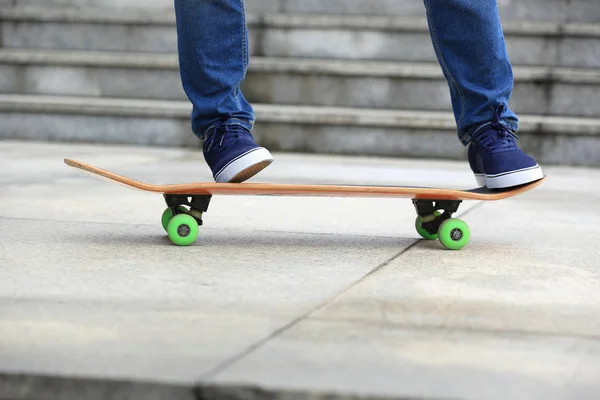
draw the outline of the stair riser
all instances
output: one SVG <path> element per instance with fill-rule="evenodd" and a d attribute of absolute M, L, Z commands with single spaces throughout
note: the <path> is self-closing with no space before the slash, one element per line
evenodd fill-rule
<path fill-rule="evenodd" d="M 390 60 L 417 61 L 436 61 L 428 32 L 408 32 L 354 29 L 339 29 L 261 28 L 250 26 L 250 51 L 252 55 Z M 5 47 L 16 48 L 34 48 L 88 50 L 142 51 L 176 53 L 177 41 L 174 25 L 166 25 L 97 24 L 25 21 L 21 22 L 5 21 L 2 25 L 2 39 Z M 507 33 L 507 43 L 512 63 L 516 65 L 549 65 L 600 68 L 600 37 L 587 38 L 583 37 L 521 36 Z"/>
<path fill-rule="evenodd" d="M 397 157 L 430 157 L 446 159 L 466 160 L 464 147 L 458 143 L 455 133 L 450 129 L 431 129 L 367 127 L 338 125 L 318 125 L 290 123 L 258 123 L 254 131 L 258 141 L 273 150 L 341 154 L 371 155 Z M 58 141 L 167 146 L 199 146 L 199 141 L 190 133 L 188 118 L 182 117 L 150 118 L 60 114 L 0 113 L 3 123 L 0 129 L 0 137 L 10 139 Z M 600 166 L 600 136 L 573 136 L 539 133 L 522 133 L 520 142 L 523 149 L 531 153 L 541 164 L 556 164 Z"/>
<path fill-rule="evenodd" d="M 400 78 L 306 74 L 264 71 L 255 71 L 251 68 L 242 90 L 251 102 L 261 103 L 405 109 L 438 110 L 446 111 L 451 109 L 448 85 L 441 75 L 437 79 L 419 78 Z M 0 65 L 0 92 L 53 95 L 74 95 L 181 100 L 187 99 L 182 89 L 177 66 L 169 69 L 103 68 L 68 66 L 25 66 L 5 63 Z M 517 81 L 511 104 L 517 113 L 583 116 L 600 116 L 600 86 L 544 82 Z"/>
<path fill-rule="evenodd" d="M 416 16 L 423 17 L 425 8 L 422 1 L 379 0 L 375 1 L 353 0 L 305 0 L 301 1 L 293 0 L 246 0 L 246 9 L 250 11 L 306 13 L 327 14 Z M 569 0 L 522 0 L 516 1 L 498 0 L 500 14 L 503 19 L 538 20 L 595 22 L 600 20 L 600 11 L 596 0 L 579 0 L 574 4 Z M 14 0 L 18 6 L 35 5 L 40 5 L 114 8 L 119 7 L 137 7 L 149 9 L 171 9 L 173 5 L 172 0 Z"/>

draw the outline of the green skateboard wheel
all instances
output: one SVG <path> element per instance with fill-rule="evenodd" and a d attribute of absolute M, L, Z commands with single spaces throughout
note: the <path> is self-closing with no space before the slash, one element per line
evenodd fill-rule
<path fill-rule="evenodd" d="M 438 231 L 438 237 L 441 244 L 448 249 L 453 250 L 459 250 L 466 246 L 470 239 L 470 230 L 467 224 L 463 220 L 451 218 L 442 223 Z"/>
<path fill-rule="evenodd" d="M 424 222 L 428 222 L 442 214 L 437 211 L 435 211 L 433 215 L 428 216 L 424 217 L 418 216 L 415 221 L 415 227 L 418 234 L 423 238 L 427 240 L 434 240 L 438 238 L 438 234 L 432 234 L 430 233 L 422 227 L 422 223 Z"/>
<path fill-rule="evenodd" d="M 170 220 L 167 226 L 167 232 L 170 240 L 175 244 L 179 246 L 187 246 L 192 244 L 197 239 L 199 231 L 198 222 L 191 216 L 187 214 L 178 214 Z"/>
<path fill-rule="evenodd" d="M 171 208 L 166 208 L 168 209 L 165 209 L 162 215 L 161 220 L 162 225 L 165 231 L 167 231 L 167 227 L 169 222 L 173 216 L 173 213 Z M 179 206 L 179 208 L 180 212 L 185 213 L 188 211 L 183 206 Z"/>

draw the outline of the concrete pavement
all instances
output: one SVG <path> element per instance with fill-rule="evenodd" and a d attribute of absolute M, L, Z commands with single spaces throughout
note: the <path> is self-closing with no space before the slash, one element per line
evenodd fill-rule
<path fill-rule="evenodd" d="M 197 244 L 183 249 L 170 244 L 159 222 L 164 205 L 161 197 L 97 180 L 62 164 L 63 157 L 75 158 L 152 183 L 210 180 L 210 173 L 198 152 L 176 149 L 0 142 L 0 398 L 146 398 L 318 398 L 316 392 L 345 396 L 439 399 L 597 399 L 600 395 L 600 241 L 599 169 L 545 167 L 551 180 L 528 194 L 501 202 L 463 204 L 458 215 L 471 225 L 471 243 L 459 252 L 444 251 L 439 243 L 420 241 L 414 229 L 414 211 L 409 200 L 387 199 L 214 197 Z M 275 163 L 253 181 L 433 185 L 469 188 L 475 183 L 466 163 L 277 154 Z M 250 387 L 265 389 L 262 396 Z"/>

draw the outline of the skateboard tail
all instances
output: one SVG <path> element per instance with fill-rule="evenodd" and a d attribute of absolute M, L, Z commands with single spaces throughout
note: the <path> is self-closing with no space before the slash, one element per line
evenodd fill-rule
<path fill-rule="evenodd" d="M 153 185 L 149 185 L 145 183 L 134 180 L 112 172 L 77 161 L 70 159 L 64 159 L 64 163 L 69 166 L 83 171 L 96 178 L 106 182 L 115 182 L 131 189 L 148 192 L 160 192 L 153 189 Z"/>

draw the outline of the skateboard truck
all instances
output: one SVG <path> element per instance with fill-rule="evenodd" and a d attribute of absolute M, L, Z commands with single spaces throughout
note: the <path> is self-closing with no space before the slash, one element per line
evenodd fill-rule
<path fill-rule="evenodd" d="M 444 201 L 420 200 L 412 199 L 417 213 L 422 219 L 422 228 L 432 234 L 437 233 L 441 224 L 446 220 L 451 218 L 453 213 L 457 212 L 458 208 L 462 201 Z M 439 211 L 436 216 L 437 210 L 445 210 L 440 215 Z"/>
<path fill-rule="evenodd" d="M 172 231 L 177 232 L 176 239 L 178 245 L 187 245 L 192 243 L 198 236 L 198 228 L 203 225 L 202 215 L 208 210 L 212 195 L 197 195 L 175 194 L 169 194 L 165 193 L 163 196 L 168 207 L 163 213 L 162 218 L 162 223 L 163 227 L 167 232 Z M 187 205 L 189 209 L 182 207 Z"/>
<path fill-rule="evenodd" d="M 420 236 L 428 240 L 432 240 L 439 239 L 444 246 L 450 249 L 458 249 L 463 247 L 470 240 L 470 230 L 466 223 L 460 219 L 452 218 L 452 214 L 456 213 L 462 201 L 458 200 L 431 200 L 413 199 L 412 201 L 418 215 L 415 223 L 415 227 Z M 438 210 L 443 210 L 442 214 Z"/>
<path fill-rule="evenodd" d="M 212 195 L 185 195 L 163 194 L 167 206 L 173 211 L 173 216 L 181 213 L 183 211 L 178 207 L 183 205 L 191 207 L 187 213 L 195 217 L 200 225 L 202 225 L 202 214 L 207 211 Z"/>

